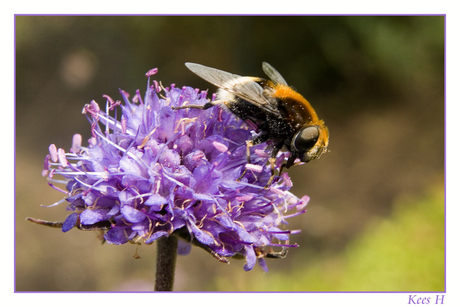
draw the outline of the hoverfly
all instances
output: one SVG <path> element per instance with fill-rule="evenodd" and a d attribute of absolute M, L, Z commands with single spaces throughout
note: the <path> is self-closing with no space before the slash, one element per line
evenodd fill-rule
<path fill-rule="evenodd" d="M 255 127 L 260 134 L 248 143 L 248 162 L 250 164 L 249 147 L 268 141 L 273 141 L 274 145 L 269 159 L 272 170 L 272 175 L 267 185 L 271 183 L 275 175 L 274 166 L 277 154 L 281 150 L 290 152 L 290 156 L 284 167 L 289 168 L 294 165 L 297 158 L 302 162 L 308 162 L 318 158 L 327 151 L 329 140 L 329 132 L 323 121 L 319 119 L 314 109 L 304 97 L 291 88 L 277 70 L 264 61 L 261 67 L 270 80 L 256 77 L 245 77 L 195 63 L 185 63 L 186 67 L 200 77 L 218 87 L 217 97 L 216 101 L 210 101 L 203 105 L 185 105 L 172 108 L 176 109 L 189 108 L 206 109 L 219 104 L 223 104 L 238 117 L 249 123 L 249 127 Z"/>

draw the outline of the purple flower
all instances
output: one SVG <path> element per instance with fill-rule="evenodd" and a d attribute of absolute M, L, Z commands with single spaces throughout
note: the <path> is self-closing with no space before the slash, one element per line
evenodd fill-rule
<path fill-rule="evenodd" d="M 126 91 L 120 90 L 124 104 L 105 95 L 106 105 L 104 110 L 94 101 L 84 106 L 83 110 L 91 124 L 91 136 L 86 147 L 82 145 L 82 136 L 74 135 L 71 149 L 67 153 L 53 144 L 49 148 L 50 153 L 45 158 L 43 175 L 48 177 L 50 185 L 68 195 L 65 199 L 57 203 L 68 202 L 67 209 L 72 212 L 62 224 L 62 229 L 65 233 L 75 226 L 81 229 L 105 229 L 104 239 L 111 244 L 123 244 L 130 241 L 150 244 L 162 236 L 176 235 L 187 241 L 203 248 L 222 261 L 227 261 L 225 257 L 242 256 L 246 258 L 245 270 L 252 270 L 257 260 L 263 269 L 267 270 L 264 257 L 273 256 L 272 247 L 284 248 L 298 246 L 289 242 L 290 234 L 298 232 L 281 229 L 287 218 L 304 213 L 309 197 L 297 198 L 288 191 L 292 184 L 286 172 L 274 179 L 270 186 L 265 187 L 271 175 L 271 170 L 267 162 L 269 156 L 266 143 L 251 147 L 251 164 L 247 163 L 246 142 L 254 138 L 255 132 L 249 129 L 248 125 L 227 110 L 216 107 L 207 110 L 191 109 L 174 110 L 170 107 L 188 104 L 203 104 L 207 102 L 207 92 L 188 87 L 176 88 L 173 83 L 169 88 L 161 88 L 156 80 L 151 84 L 150 77 L 156 70 L 147 72 L 148 84 L 146 93 L 143 99 L 138 90 L 131 100 Z M 280 152 L 276 165 L 277 170 L 289 154 Z M 66 191 L 56 186 L 55 183 L 64 183 Z"/>

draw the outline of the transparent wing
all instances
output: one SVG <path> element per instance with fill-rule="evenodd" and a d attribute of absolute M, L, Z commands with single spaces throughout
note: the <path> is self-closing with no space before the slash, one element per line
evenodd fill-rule
<path fill-rule="evenodd" d="M 185 63 L 187 68 L 200 77 L 216 86 L 225 90 L 244 100 L 249 102 L 263 109 L 268 112 L 279 115 L 279 111 L 275 107 L 273 103 L 270 99 L 264 92 L 264 89 L 257 83 L 253 77 L 245 77 L 234 74 L 217 69 L 194 63 Z"/>
<path fill-rule="evenodd" d="M 265 73 L 275 84 L 279 84 L 288 85 L 284 78 L 281 75 L 275 68 L 268 63 L 267 62 L 263 62 L 262 64 L 262 68 Z"/>

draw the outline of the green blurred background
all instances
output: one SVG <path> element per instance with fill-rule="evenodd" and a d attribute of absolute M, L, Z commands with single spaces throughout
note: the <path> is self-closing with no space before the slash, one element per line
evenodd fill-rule
<path fill-rule="evenodd" d="M 133 94 L 137 88 L 144 92 L 146 85 L 145 73 L 154 66 L 160 69 L 155 78 L 166 86 L 172 84 L 216 89 L 188 71 L 183 64 L 188 60 L 243 75 L 263 76 L 261 62 L 267 61 L 279 70 L 286 80 L 309 100 L 330 129 L 330 151 L 317 161 L 288 170 L 295 185 L 291 191 L 299 196 L 307 194 L 311 197 L 307 213 L 290 221 L 289 228 L 303 231 L 291 238 L 301 246 L 290 250 L 286 259 L 267 260 L 270 272 L 265 274 L 257 265 L 250 273 L 243 270 L 243 260 L 231 260 L 230 266 L 220 263 L 199 248 L 193 248 L 190 255 L 178 257 L 175 291 L 444 291 L 444 16 L 245 16 L 16 16 L 16 235 L 15 266 L 17 291 L 148 291 L 152 289 L 155 270 L 155 245 L 142 245 L 137 252 L 142 258 L 135 261 L 136 246 L 129 244 L 121 246 L 101 245 L 95 233 L 73 230 L 65 234 L 59 230 L 36 225 L 24 220 L 28 216 L 50 220 L 63 220 L 68 213 L 63 207 L 41 208 L 61 199 L 63 195 L 49 187 L 40 173 L 49 143 L 69 149 L 73 133 L 81 133 L 86 140 L 90 137 L 90 126 L 81 112 L 83 105 L 94 99 L 103 105 L 103 93 L 120 100 L 119 87 Z"/>

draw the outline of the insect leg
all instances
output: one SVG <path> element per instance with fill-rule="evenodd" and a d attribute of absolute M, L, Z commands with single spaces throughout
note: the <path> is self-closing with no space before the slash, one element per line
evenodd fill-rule
<path fill-rule="evenodd" d="M 246 153 L 247 163 L 250 164 L 251 164 L 250 152 L 250 148 L 254 145 L 253 142 L 254 141 L 247 141 L 246 144 Z M 238 181 L 239 181 L 243 178 L 247 171 L 246 167 L 240 176 L 237 180 Z"/>
<path fill-rule="evenodd" d="M 275 164 L 276 158 L 271 157 L 269 160 L 271 168 L 271 175 L 266 185 L 265 184 L 265 189 L 268 189 L 272 182 L 273 182 L 275 175 Z"/>
<path fill-rule="evenodd" d="M 263 249 L 259 248 L 257 248 L 255 249 L 256 255 L 258 258 L 269 258 L 276 259 L 285 258 L 287 254 L 288 250 L 286 247 L 282 247 L 282 250 L 278 252 L 275 252 L 270 246 L 269 251 L 264 251 Z"/>
<path fill-rule="evenodd" d="M 268 258 L 275 258 L 277 259 L 281 258 L 285 258 L 287 254 L 288 250 L 286 247 L 282 247 L 282 251 L 278 252 L 271 251 L 271 252 L 266 253 L 265 257 Z"/>
<path fill-rule="evenodd" d="M 282 141 L 275 146 L 272 151 L 271 156 L 269 159 L 270 164 L 271 168 L 271 175 L 266 185 L 265 184 L 265 189 L 266 189 L 270 186 L 274 179 L 275 175 L 275 167 L 276 157 L 278 153 L 283 146 L 284 145 L 284 141 Z M 280 174 L 283 167 L 283 165 L 280 170 Z"/>

